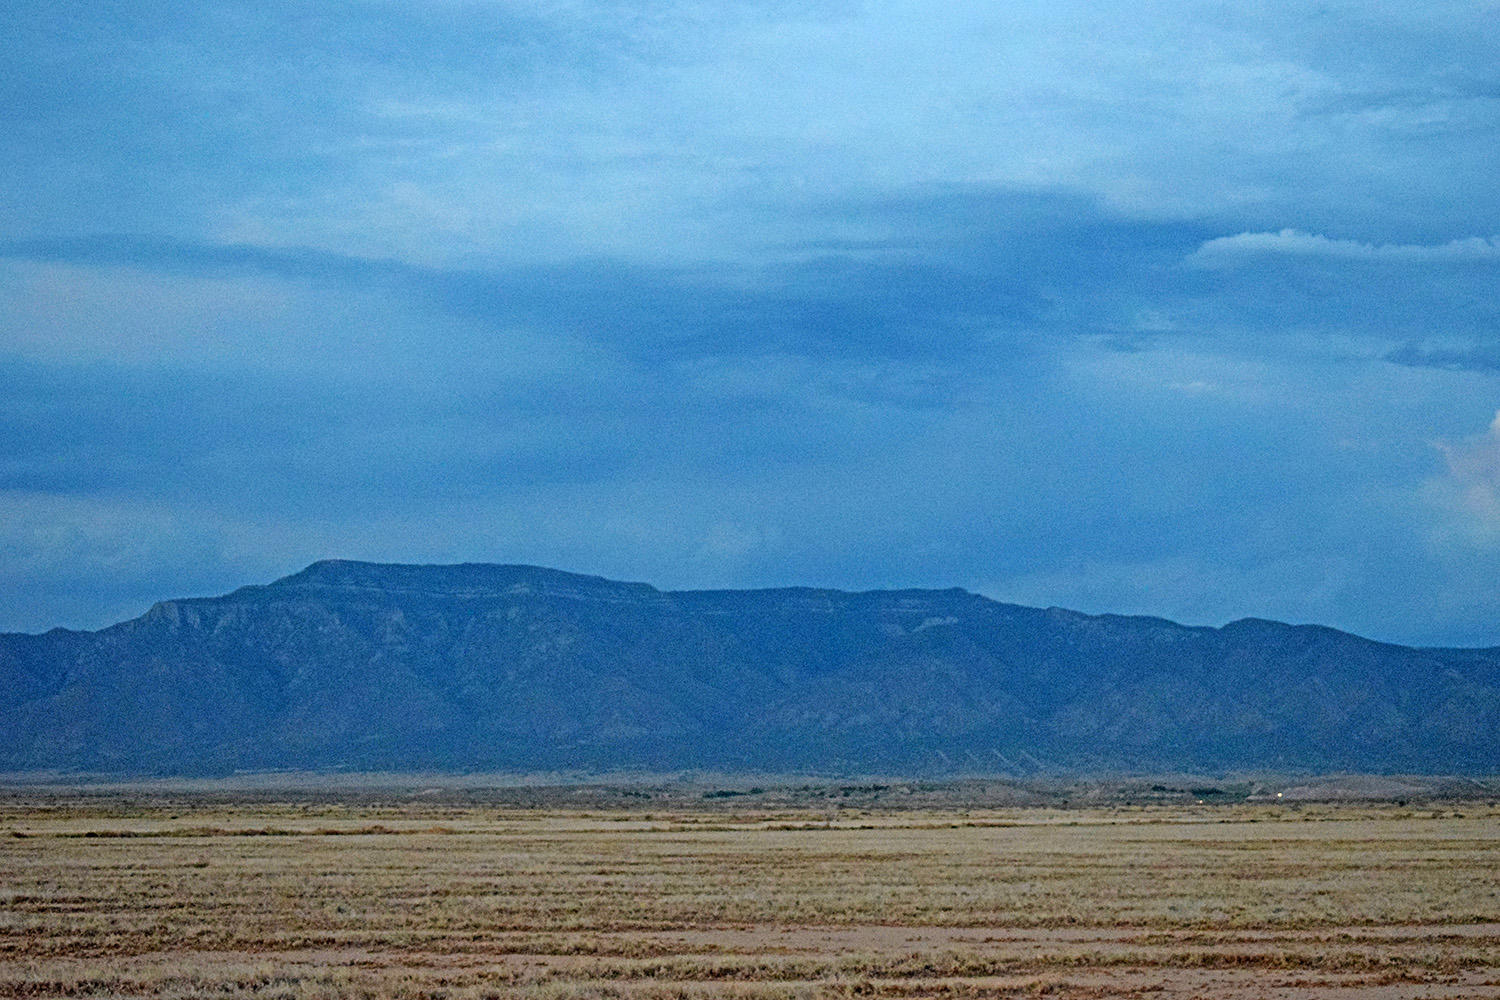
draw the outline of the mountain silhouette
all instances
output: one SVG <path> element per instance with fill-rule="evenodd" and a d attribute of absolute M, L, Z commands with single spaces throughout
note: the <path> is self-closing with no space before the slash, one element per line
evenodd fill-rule
<path fill-rule="evenodd" d="M 160 602 L 141 617 L 93 632 L 0 635 L 0 770 L 84 772 L 118 775 L 217 775 L 246 770 L 597 772 L 620 771 L 942 775 L 1234 770 L 1287 770 L 1486 774 L 1500 769 L 1500 649 L 1421 649 L 1375 642 L 1329 628 L 1247 619 L 1218 628 L 1184 626 L 1158 618 L 1094 615 L 1000 603 L 959 589 L 847 592 L 803 588 L 675 592 L 535 567 L 502 565 L 411 566 L 326 560 L 281 580 L 220 596 Z"/>

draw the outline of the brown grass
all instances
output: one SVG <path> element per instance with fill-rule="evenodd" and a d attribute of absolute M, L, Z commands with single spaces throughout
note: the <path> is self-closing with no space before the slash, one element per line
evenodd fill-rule
<path fill-rule="evenodd" d="M 1500 811 L 1482 804 L 1420 811 L 1377 806 L 1229 806 L 923 811 L 679 808 L 663 813 L 428 803 L 256 802 L 21 798 L 0 805 L 0 997 L 548 998 L 771 997 L 1500 997 Z"/>

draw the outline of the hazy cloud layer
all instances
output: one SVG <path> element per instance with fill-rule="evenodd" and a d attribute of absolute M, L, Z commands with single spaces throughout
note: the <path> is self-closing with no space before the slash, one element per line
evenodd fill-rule
<path fill-rule="evenodd" d="M 1446 468 L 1428 484 L 1434 499 L 1452 518 L 1446 526 L 1461 546 L 1465 542 L 1492 547 L 1500 544 L 1500 412 L 1485 433 L 1453 442 L 1438 442 L 1437 446 L 1444 456 Z"/>
<path fill-rule="evenodd" d="M 742 3 L 421 3 L 56 5 L 23 1 L 0 12 L 0 96 L 10 110 L 0 152 L 0 628 L 97 627 L 167 596 L 224 589 L 294 570 L 315 558 L 526 561 L 679 585 L 967 586 L 1001 598 L 1216 622 L 1248 614 L 1325 622 L 1389 639 L 1498 643 L 1500 549 L 1484 501 L 1500 383 L 1500 189 L 1492 182 L 1500 121 L 1500 15 L 1492 4 L 1340 4 L 1270 10 L 1219 5 Z"/>

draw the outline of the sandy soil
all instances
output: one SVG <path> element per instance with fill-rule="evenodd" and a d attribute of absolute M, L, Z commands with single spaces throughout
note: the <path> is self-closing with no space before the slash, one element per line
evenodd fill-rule
<path fill-rule="evenodd" d="M 1333 1000 L 1500 999 L 1500 809 L 1451 808 L 1237 806 L 1232 809 L 870 813 L 830 825 L 813 815 L 686 812 L 646 817 L 600 810 L 511 811 L 470 806 L 171 803 L 18 803 L 0 815 L 0 999 L 46 997 L 313 1000 L 666 1000 L 687 997 L 1004 997 Z"/>

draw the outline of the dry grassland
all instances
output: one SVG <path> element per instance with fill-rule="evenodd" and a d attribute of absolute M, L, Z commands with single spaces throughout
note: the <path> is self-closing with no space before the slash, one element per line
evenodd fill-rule
<path fill-rule="evenodd" d="M 1480 802 L 1438 807 L 1270 805 L 944 811 L 687 809 L 659 812 L 426 803 L 257 802 L 93 797 L 0 800 L 0 997 L 422 998 L 911 997 L 1500 998 L 1500 810 Z"/>

